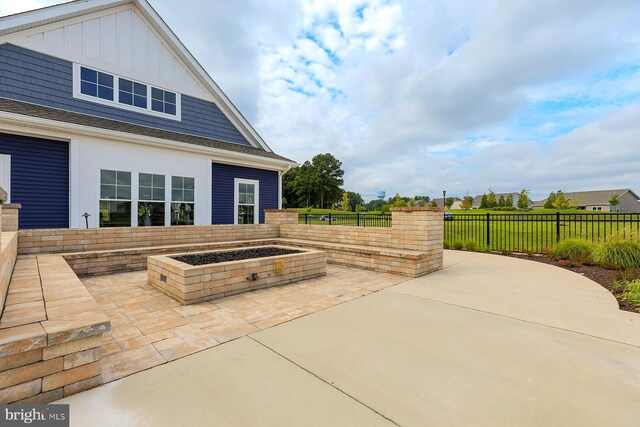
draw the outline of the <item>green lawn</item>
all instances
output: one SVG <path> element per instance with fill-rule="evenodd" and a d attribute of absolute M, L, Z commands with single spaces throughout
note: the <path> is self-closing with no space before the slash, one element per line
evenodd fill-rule
<path fill-rule="evenodd" d="M 454 214 L 454 221 L 445 221 L 445 244 L 451 246 L 459 246 L 460 242 L 474 242 L 477 247 L 495 250 L 517 251 L 544 252 L 556 243 L 559 235 L 559 240 L 574 239 L 585 239 L 593 241 L 604 240 L 613 234 L 622 233 L 632 228 L 636 233 L 640 228 L 640 218 L 639 214 L 615 215 L 597 214 L 593 215 L 589 214 L 584 215 L 586 211 L 579 211 L 580 215 L 562 213 L 559 223 L 554 212 L 539 216 L 523 215 L 491 215 L 488 233 L 486 215 L 462 214 Z"/>

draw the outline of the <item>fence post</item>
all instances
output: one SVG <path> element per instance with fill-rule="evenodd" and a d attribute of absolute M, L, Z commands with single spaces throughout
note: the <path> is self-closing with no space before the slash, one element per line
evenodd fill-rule
<path fill-rule="evenodd" d="M 329 225 L 332 225 L 332 215 L 333 214 L 329 213 Z"/>
<path fill-rule="evenodd" d="M 358 211 L 357 216 L 357 226 L 360 226 L 360 214 Z"/>
<path fill-rule="evenodd" d="M 490 213 L 487 212 L 486 215 L 486 242 L 487 246 L 490 246 L 491 242 L 490 241 Z"/>
<path fill-rule="evenodd" d="M 560 240 L 560 212 L 556 212 L 556 242 L 558 243 Z"/>
<path fill-rule="evenodd" d="M 309 224 L 308 223 L 308 213 L 303 214 L 305 215 L 305 225 Z"/>

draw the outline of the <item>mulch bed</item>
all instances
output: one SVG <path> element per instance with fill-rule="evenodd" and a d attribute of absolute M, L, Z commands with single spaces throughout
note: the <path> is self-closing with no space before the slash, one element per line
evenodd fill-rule
<path fill-rule="evenodd" d="M 622 273 L 620 270 L 603 268 L 603 267 L 592 265 L 567 265 L 566 261 L 561 261 L 555 260 L 543 255 L 519 255 L 512 253 L 501 253 L 502 255 L 539 262 L 556 266 L 569 270 L 582 275 L 596 282 L 611 292 L 616 298 L 621 310 L 639 313 L 640 309 L 631 305 L 622 299 L 622 289 L 615 289 L 615 282 L 620 279 Z M 639 272 L 628 272 L 634 279 Z"/>
<path fill-rule="evenodd" d="M 300 253 L 303 251 L 273 247 L 271 248 L 256 248 L 230 251 L 183 255 L 171 257 L 176 260 L 193 266 L 226 262 L 259 258 L 292 254 L 296 253 Z"/>

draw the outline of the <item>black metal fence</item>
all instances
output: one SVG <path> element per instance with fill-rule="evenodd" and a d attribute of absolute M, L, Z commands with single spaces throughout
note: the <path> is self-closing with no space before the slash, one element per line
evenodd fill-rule
<path fill-rule="evenodd" d="M 468 247 L 472 245 L 479 248 L 502 251 L 515 251 L 543 253 L 557 243 L 567 239 L 586 239 L 594 242 L 603 241 L 614 235 L 625 235 L 629 233 L 640 234 L 640 213 L 566 214 L 559 213 L 545 214 L 508 214 L 498 213 L 470 214 L 454 214 L 451 220 L 444 220 L 444 247 Z M 299 224 L 360 226 L 367 227 L 390 227 L 392 222 L 391 214 L 321 214 L 299 213 Z"/>
<path fill-rule="evenodd" d="M 640 213 L 628 214 L 617 213 L 605 214 L 494 214 L 455 214 L 452 220 L 445 221 L 444 246 L 452 247 L 473 244 L 477 247 L 503 251 L 525 251 L 537 253 L 543 253 L 558 242 L 568 239 L 586 239 L 594 242 L 606 240 L 613 235 L 623 235 L 640 232 Z"/>
<path fill-rule="evenodd" d="M 302 224 L 325 225 L 342 225 L 370 227 L 391 227 L 391 214 L 370 214 L 366 213 L 340 214 L 317 214 L 301 213 L 299 216 L 299 223 Z"/>

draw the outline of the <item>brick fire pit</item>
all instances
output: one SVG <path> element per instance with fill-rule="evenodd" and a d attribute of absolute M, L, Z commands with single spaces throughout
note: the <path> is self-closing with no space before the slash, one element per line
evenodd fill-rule
<path fill-rule="evenodd" d="M 191 304 L 263 288 L 282 285 L 319 276 L 326 275 L 326 254 L 322 251 L 276 246 L 263 246 L 261 247 L 179 254 L 150 256 L 147 260 L 148 283 L 168 296 L 185 305 Z M 176 259 L 180 257 L 193 258 L 223 254 L 223 258 L 231 252 L 240 252 L 244 250 L 279 249 L 296 252 L 296 253 L 199 265 L 191 265 Z"/>

